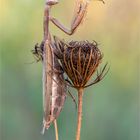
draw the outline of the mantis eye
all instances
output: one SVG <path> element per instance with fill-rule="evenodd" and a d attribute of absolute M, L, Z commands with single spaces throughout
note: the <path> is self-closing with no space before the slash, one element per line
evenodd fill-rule
<path fill-rule="evenodd" d="M 46 0 L 46 3 L 49 5 L 54 5 L 58 3 L 58 0 Z"/>

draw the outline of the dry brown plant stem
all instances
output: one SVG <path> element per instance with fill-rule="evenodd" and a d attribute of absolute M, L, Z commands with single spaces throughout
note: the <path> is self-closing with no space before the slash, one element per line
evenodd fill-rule
<path fill-rule="evenodd" d="M 78 90 L 78 110 L 77 123 L 77 127 L 76 136 L 76 140 L 80 140 L 81 124 L 82 122 L 82 111 L 83 97 L 83 90 L 85 89 L 81 88 L 79 89 Z"/>
<path fill-rule="evenodd" d="M 58 131 L 57 120 L 54 121 L 55 134 L 55 139 L 58 140 L 59 140 Z"/>

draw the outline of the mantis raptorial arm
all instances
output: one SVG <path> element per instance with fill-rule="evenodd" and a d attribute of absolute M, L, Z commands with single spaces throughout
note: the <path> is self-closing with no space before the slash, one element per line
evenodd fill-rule
<path fill-rule="evenodd" d="M 84 2 L 82 0 L 78 1 L 78 2 L 76 10 L 77 9 L 75 12 L 73 20 L 71 24 L 71 28 L 69 29 L 68 29 L 61 24 L 57 19 L 50 16 L 50 21 L 60 29 L 64 32 L 69 35 L 72 35 L 75 31 L 76 29 L 80 24 L 84 18 L 84 16 L 85 16 L 89 1 L 88 3 L 88 1 Z"/>
<path fill-rule="evenodd" d="M 78 18 L 77 17 L 79 17 L 79 16 L 82 17 L 82 16 L 80 16 L 80 13 L 82 11 L 84 12 L 84 15 L 83 16 L 85 16 L 87 10 L 87 6 L 88 6 L 89 0 L 86 0 L 86 1 L 85 0 L 76 0 L 76 5 L 74 10 L 73 19 L 72 19 L 71 25 L 73 25 L 74 23 L 76 23 L 76 20 L 78 20 Z M 84 7 L 84 5 L 86 6 Z M 82 10 L 83 9 L 83 10 Z M 85 11 L 84 10 L 85 10 Z"/>

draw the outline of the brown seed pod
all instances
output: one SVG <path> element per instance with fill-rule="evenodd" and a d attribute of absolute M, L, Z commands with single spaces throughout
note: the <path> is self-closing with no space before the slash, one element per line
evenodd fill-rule
<path fill-rule="evenodd" d="M 87 87 L 100 81 L 105 75 L 108 71 L 108 69 L 105 73 L 105 69 L 107 65 L 107 63 L 101 71 L 99 75 L 99 73 L 97 69 L 102 60 L 103 56 L 101 52 L 97 46 L 99 45 L 94 41 L 93 42 L 85 41 L 72 41 L 68 43 L 66 43 L 56 37 L 54 37 L 55 42 L 56 50 L 54 51 L 56 56 L 60 59 L 63 69 L 64 69 L 72 83 L 72 86 L 78 89 Z M 97 76 L 91 84 L 87 85 L 88 82 L 91 77 L 97 70 L 97 72 Z"/>

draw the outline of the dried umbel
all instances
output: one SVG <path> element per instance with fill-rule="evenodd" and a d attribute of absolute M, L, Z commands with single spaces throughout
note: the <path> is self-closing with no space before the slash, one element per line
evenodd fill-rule
<path fill-rule="evenodd" d="M 94 41 L 93 42 L 85 41 L 72 41 L 68 43 L 66 43 L 56 37 L 54 37 L 55 42 L 56 50 L 54 51 L 56 55 L 60 60 L 63 68 L 66 73 L 71 81 L 72 82 L 72 86 L 78 89 L 81 88 L 85 88 L 100 81 L 105 75 L 106 74 L 105 69 L 107 65 L 107 63 L 101 71 L 99 75 L 99 71 L 98 73 L 97 68 L 98 67 L 102 60 L 103 56 L 101 52 L 97 46 L 99 45 Z M 88 82 L 91 77 L 97 70 L 97 75 L 97 76 L 92 83 L 87 85 Z"/>

